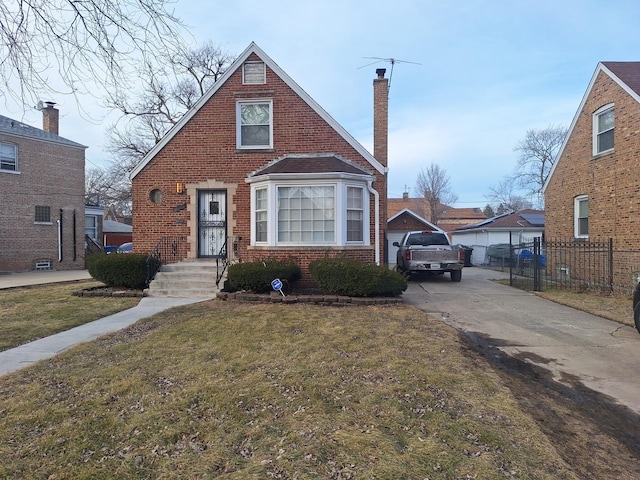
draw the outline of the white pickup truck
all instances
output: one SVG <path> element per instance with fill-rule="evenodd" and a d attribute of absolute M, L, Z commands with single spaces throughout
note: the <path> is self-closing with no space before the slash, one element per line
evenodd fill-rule
<path fill-rule="evenodd" d="M 449 271 L 452 282 L 460 282 L 466 254 L 463 249 L 451 245 L 446 233 L 442 231 L 410 231 L 405 233 L 400 242 L 393 242 L 394 246 L 398 247 L 397 256 L 397 270 L 407 275 L 418 273 L 434 273 L 441 274 Z"/>

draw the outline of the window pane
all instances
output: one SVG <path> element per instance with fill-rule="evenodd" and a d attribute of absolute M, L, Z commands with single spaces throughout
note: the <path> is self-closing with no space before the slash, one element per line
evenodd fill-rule
<path fill-rule="evenodd" d="M 269 110 L 270 104 L 241 104 L 241 121 L 242 125 L 262 125 L 269 124 L 270 115 Z"/>
<path fill-rule="evenodd" d="M 50 207 L 48 206 L 35 206 L 35 222 L 49 222 L 51 221 L 50 214 Z"/>
<path fill-rule="evenodd" d="M 16 158 L 16 146 L 11 144 L 0 143 L 0 169 L 4 170 L 17 171 Z"/>
<path fill-rule="evenodd" d="M 363 241 L 363 215 L 361 211 L 347 211 L 347 241 Z"/>
<path fill-rule="evenodd" d="M 243 146 L 270 145 L 269 132 L 269 126 L 241 126 L 241 142 Z"/>
<path fill-rule="evenodd" d="M 579 217 L 581 218 L 588 217 L 589 210 L 588 209 L 588 200 L 583 200 L 579 201 Z"/>
<path fill-rule="evenodd" d="M 598 152 L 602 152 L 614 148 L 614 130 L 610 130 L 604 133 L 603 133 L 598 136 Z"/>
<path fill-rule="evenodd" d="M 613 109 L 598 115 L 598 132 L 602 132 L 614 128 L 614 111 Z"/>
<path fill-rule="evenodd" d="M 588 218 L 580 218 L 578 221 L 578 235 L 581 236 L 587 236 L 588 234 Z"/>
<path fill-rule="evenodd" d="M 335 214 L 333 210 L 334 200 L 334 187 L 278 187 L 278 242 L 326 243 L 335 241 L 334 226 L 334 220 Z M 292 219 L 290 222 L 285 219 Z"/>

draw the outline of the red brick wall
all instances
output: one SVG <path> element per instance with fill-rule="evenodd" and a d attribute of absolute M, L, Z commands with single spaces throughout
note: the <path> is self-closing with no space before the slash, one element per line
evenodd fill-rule
<path fill-rule="evenodd" d="M 545 194 L 546 234 L 548 238 L 572 238 L 574 234 L 574 197 L 585 193 L 589 198 L 589 239 L 614 239 L 616 249 L 640 249 L 640 178 L 638 174 L 638 160 L 640 156 L 640 104 L 605 74 L 600 72 L 587 99 L 550 181 Z M 610 103 L 615 103 L 614 152 L 593 157 L 592 150 L 593 112 Z M 629 275 L 628 266 L 616 273 L 615 283 L 625 283 Z M 640 265 L 636 265 L 633 270 L 640 271 Z"/>
<path fill-rule="evenodd" d="M 135 250 L 145 252 L 151 250 L 162 236 L 187 236 L 195 234 L 190 229 L 195 222 L 191 215 L 195 208 L 181 209 L 181 205 L 193 205 L 196 189 L 207 183 L 228 189 L 228 236 L 240 237 L 238 254 L 242 260 L 268 256 L 271 251 L 250 247 L 250 185 L 244 182 L 247 174 L 286 154 L 334 153 L 373 171 L 371 165 L 272 71 L 267 68 L 267 85 L 243 85 L 241 68 L 235 72 L 215 94 L 133 180 L 133 238 Z M 236 99 L 265 98 L 273 100 L 273 149 L 250 151 L 236 150 Z M 337 251 L 324 246 L 316 248 L 292 249 L 276 248 L 274 255 L 297 256 L 306 264 L 310 258 L 325 256 L 327 251 Z M 356 249 L 337 249 L 371 262 L 375 260 L 373 247 Z M 378 190 L 382 208 L 386 203 L 386 180 L 376 172 L 374 188 Z M 369 232 L 371 244 L 375 244 L 374 196 L 370 195 L 371 226 Z M 154 189 L 160 189 L 164 194 L 163 202 L 157 206 L 149 200 L 149 193 Z M 187 184 L 188 194 L 176 194 L 176 182 Z M 188 257 L 196 258 L 195 241 L 191 236 Z M 380 233 L 380 252 L 382 257 L 384 238 Z M 382 227 L 386 220 L 381 214 L 380 221 Z"/>
<path fill-rule="evenodd" d="M 50 260 L 54 269 L 84 269 L 84 149 L 65 146 L 59 144 L 0 133 L 0 141 L 17 145 L 18 167 L 19 174 L 0 171 L 0 271 L 26 271 L 34 269 L 37 260 Z M 36 205 L 51 206 L 51 225 L 34 224 Z M 63 235 L 63 262 L 58 262 L 58 240 L 57 221 L 59 217 L 62 209 Z M 75 235 L 72 227 L 75 213 Z M 75 261 L 74 256 L 74 236 L 75 240 Z"/>

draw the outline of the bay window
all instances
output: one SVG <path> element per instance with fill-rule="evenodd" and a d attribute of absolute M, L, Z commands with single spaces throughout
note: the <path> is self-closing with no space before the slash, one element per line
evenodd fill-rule
<path fill-rule="evenodd" d="M 326 246 L 369 245 L 369 194 L 364 182 L 341 179 L 311 181 L 305 184 L 295 180 L 271 180 L 255 182 L 252 189 L 252 222 L 251 243 L 255 245 L 276 246 Z"/>

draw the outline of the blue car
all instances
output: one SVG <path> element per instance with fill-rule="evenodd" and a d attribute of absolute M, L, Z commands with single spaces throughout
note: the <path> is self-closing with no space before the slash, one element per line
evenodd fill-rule
<path fill-rule="evenodd" d="M 133 249 L 133 244 L 132 242 L 128 242 L 121 245 L 117 248 L 117 253 L 132 253 Z"/>

